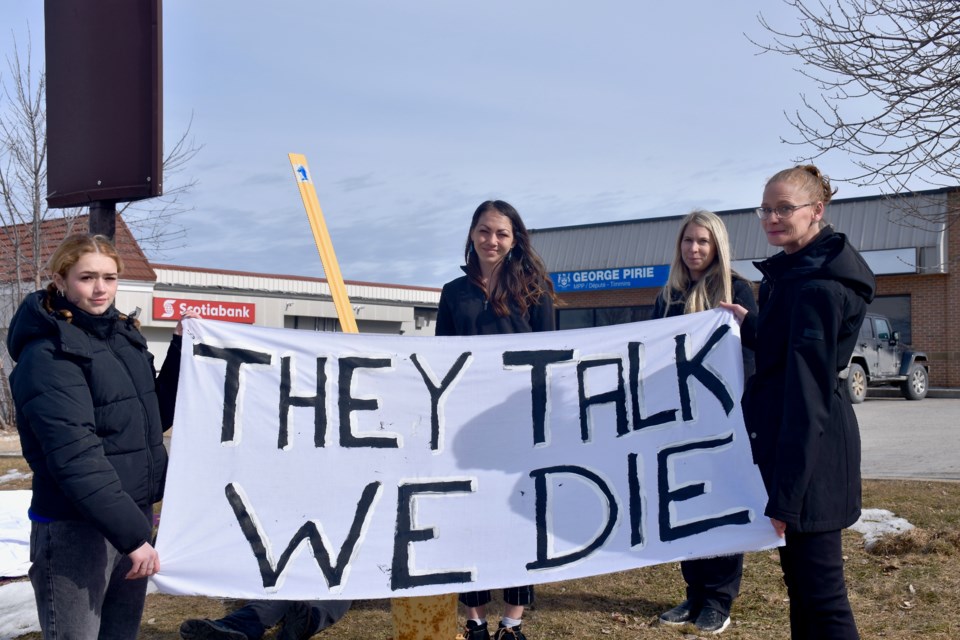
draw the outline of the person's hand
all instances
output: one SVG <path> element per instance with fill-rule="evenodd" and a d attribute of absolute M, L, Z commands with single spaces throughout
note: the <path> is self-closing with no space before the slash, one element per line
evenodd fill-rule
<path fill-rule="evenodd" d="M 200 314 L 196 311 L 192 309 L 187 308 L 183 313 L 174 330 L 174 335 L 178 336 L 182 335 L 182 322 L 183 318 L 187 318 L 200 319 Z"/>
<path fill-rule="evenodd" d="M 744 319 L 748 313 L 748 310 L 744 307 L 738 304 L 734 303 L 719 302 L 718 304 L 720 308 L 727 310 L 733 313 L 738 324 L 742 325 Z"/>
<path fill-rule="evenodd" d="M 770 520 L 773 527 L 779 538 L 783 538 L 785 535 L 787 524 L 784 522 L 776 519 L 771 517 Z"/>
<path fill-rule="evenodd" d="M 159 556 L 156 550 L 148 543 L 144 543 L 128 555 L 132 562 L 132 567 L 125 577 L 127 579 L 138 579 L 151 576 L 159 572 L 160 568 Z"/>

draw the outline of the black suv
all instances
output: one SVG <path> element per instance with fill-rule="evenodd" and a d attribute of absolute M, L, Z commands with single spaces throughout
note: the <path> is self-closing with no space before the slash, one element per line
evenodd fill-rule
<path fill-rule="evenodd" d="M 893 331 L 889 318 L 869 312 L 863 322 L 857 343 L 846 372 L 846 383 L 853 403 L 861 403 L 866 398 L 867 387 L 884 386 L 899 386 L 903 396 L 909 400 L 922 400 L 928 393 L 928 364 L 926 354 L 912 349 L 901 342 L 899 331 Z"/>

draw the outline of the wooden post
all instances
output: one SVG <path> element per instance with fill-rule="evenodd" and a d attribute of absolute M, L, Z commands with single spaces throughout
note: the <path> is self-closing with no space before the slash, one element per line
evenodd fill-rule
<path fill-rule="evenodd" d="M 289 157 L 321 259 L 326 279 L 331 291 L 342 330 L 346 333 L 359 333 L 358 328 L 323 215 L 317 197 L 305 156 L 291 153 Z M 391 599 L 393 629 L 393 640 L 454 640 L 457 634 L 457 597 L 454 593 L 449 595 Z"/>
<path fill-rule="evenodd" d="M 344 283 L 325 221 L 317 197 L 305 156 L 292 153 L 288 155 L 292 166 L 320 256 L 326 280 L 330 289 L 337 312 L 342 331 L 346 333 L 359 333 L 354 313 L 349 301 Z"/>

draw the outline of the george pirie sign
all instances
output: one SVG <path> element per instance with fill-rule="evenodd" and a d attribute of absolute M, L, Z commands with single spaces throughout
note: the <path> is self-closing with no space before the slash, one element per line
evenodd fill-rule
<path fill-rule="evenodd" d="M 158 320 L 180 320 L 187 309 L 196 311 L 201 318 L 248 324 L 254 324 L 256 304 L 252 303 L 247 303 L 154 297 L 153 302 L 153 319 Z"/>
<path fill-rule="evenodd" d="M 739 404 L 743 383 L 739 330 L 730 313 L 713 311 L 674 318 L 572 331 L 473 337 L 411 337 L 306 332 L 185 319 L 183 355 L 169 469 L 157 543 L 162 569 L 155 579 L 162 592 L 256 599 L 378 598 L 434 594 L 558 581 L 680 560 L 770 548 L 781 544 L 763 511 L 767 497 L 750 453 Z"/>
<path fill-rule="evenodd" d="M 561 292 L 602 290 L 610 289 L 647 288 L 663 286 L 666 282 L 669 272 L 669 265 L 620 267 L 549 273 L 556 291 Z"/>

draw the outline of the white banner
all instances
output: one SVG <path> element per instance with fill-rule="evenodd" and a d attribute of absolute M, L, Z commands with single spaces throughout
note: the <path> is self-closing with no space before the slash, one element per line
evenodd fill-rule
<path fill-rule="evenodd" d="M 437 594 L 565 580 L 672 561 L 770 548 L 780 543 L 763 511 L 767 496 L 752 460 L 741 414 L 742 364 L 738 327 L 728 312 L 714 311 L 680 317 L 592 329 L 498 336 L 432 338 L 304 332 L 186 319 L 175 432 L 157 545 L 162 567 L 156 581 L 163 592 L 258 599 L 375 598 Z"/>

